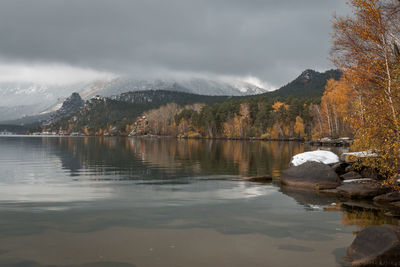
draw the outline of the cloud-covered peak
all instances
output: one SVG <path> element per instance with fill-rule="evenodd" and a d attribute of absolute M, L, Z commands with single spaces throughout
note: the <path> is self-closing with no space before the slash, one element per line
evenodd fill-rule
<path fill-rule="evenodd" d="M 73 84 L 90 82 L 101 79 L 111 79 L 116 77 L 116 75 L 110 72 L 99 71 L 89 68 L 75 67 L 70 65 L 60 64 L 43 64 L 38 63 L 34 64 L 12 63 L 0 62 L 0 83 L 17 84 L 29 84 L 53 86 L 73 85 Z"/>
<path fill-rule="evenodd" d="M 291 0 L 251 0 L 247 1 L 239 0 L 150 0 L 138 1 L 116 0 L 94 0 L 76 1 L 54 0 L 1 0 L 0 5 L 0 57 L 6 62 L 59 62 L 68 66 L 90 67 L 87 71 L 77 73 L 76 77 L 98 77 L 90 69 L 95 70 L 99 69 L 118 74 L 141 68 L 145 69 L 164 68 L 168 70 L 201 73 L 208 72 L 218 75 L 241 76 L 251 75 L 279 86 L 284 84 L 306 68 L 321 69 L 333 68 L 328 60 L 330 47 L 331 17 L 334 12 L 341 14 L 346 12 L 345 0 L 326 1 L 316 0 L 295 1 Z M 50 76 L 58 77 L 59 73 L 51 74 L 39 79 L 49 82 Z"/>

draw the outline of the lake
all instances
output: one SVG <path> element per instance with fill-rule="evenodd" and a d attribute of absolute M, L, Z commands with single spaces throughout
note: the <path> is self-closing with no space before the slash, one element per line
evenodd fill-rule
<path fill-rule="evenodd" d="M 363 227 L 375 224 L 398 224 L 397 220 L 376 212 L 344 209 L 334 204 L 339 201 L 334 197 L 320 196 L 310 192 L 281 187 L 279 180 L 280 173 L 286 169 L 292 155 L 315 148 L 296 142 L 189 140 L 137 138 L 60 137 L 29 137 L 7 136 L 0 139 L 0 266 L 86 266 L 175 266 L 345 266 L 345 250 Z M 239 177 L 269 174 L 275 178 L 271 184 L 261 184 L 239 181 Z"/>

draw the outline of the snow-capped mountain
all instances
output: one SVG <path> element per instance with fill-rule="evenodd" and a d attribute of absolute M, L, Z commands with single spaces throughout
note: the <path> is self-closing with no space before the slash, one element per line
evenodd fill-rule
<path fill-rule="evenodd" d="M 65 86 L 52 86 L 40 84 L 28 83 L 0 83 L 0 121 L 12 120 L 26 116 L 30 116 L 38 114 L 48 109 L 52 112 L 56 110 L 55 106 L 60 105 L 70 95 L 74 92 L 76 88 L 84 88 L 84 84 L 80 84 Z"/>
<path fill-rule="evenodd" d="M 224 95 L 231 96 L 250 95 L 263 93 L 269 90 L 249 82 L 237 79 L 219 78 L 171 78 L 161 79 L 157 78 L 153 79 L 137 79 L 126 76 L 112 79 L 99 80 L 94 82 L 76 84 L 65 86 L 54 86 L 23 83 L 18 84 L 12 83 L 0 83 L 0 121 L 7 121 L 12 120 L 26 116 L 30 116 L 38 114 L 43 114 L 56 111 L 60 108 L 64 100 L 74 92 L 78 92 L 85 101 L 97 95 L 108 97 L 113 96 L 132 91 L 159 90 L 176 91 L 204 95 Z"/>
<path fill-rule="evenodd" d="M 73 92 L 77 92 L 84 100 L 88 100 L 98 95 L 105 97 L 118 98 L 122 93 L 142 91 L 157 90 L 182 92 L 200 95 L 227 96 L 239 96 L 261 94 L 273 97 L 281 96 L 282 97 L 290 96 L 303 97 L 320 97 L 323 93 L 326 82 L 331 78 L 339 79 L 341 75 L 340 70 L 330 70 L 323 73 L 308 69 L 291 82 L 277 90 L 274 91 L 257 78 L 251 77 L 238 78 L 234 77 L 215 77 L 209 78 L 204 76 L 173 78 L 151 78 L 141 79 L 130 76 L 124 76 L 99 80 L 92 82 L 75 84 L 66 86 L 49 86 L 33 84 L 24 84 L 0 83 L 0 122 L 8 121 L 27 116 L 39 115 L 46 116 L 60 109 L 65 99 L 70 96 Z"/>
<path fill-rule="evenodd" d="M 183 92 L 204 95 L 225 95 L 230 96 L 251 95 L 263 93 L 269 91 L 265 88 L 262 88 L 248 82 L 237 80 L 228 81 L 228 80 L 217 79 L 195 78 L 173 79 L 136 79 L 128 77 L 120 77 L 107 82 L 97 82 L 87 87 L 80 93 L 82 97 L 87 99 L 96 95 L 100 95 L 106 97 L 132 91 L 158 90 L 162 90 Z"/>

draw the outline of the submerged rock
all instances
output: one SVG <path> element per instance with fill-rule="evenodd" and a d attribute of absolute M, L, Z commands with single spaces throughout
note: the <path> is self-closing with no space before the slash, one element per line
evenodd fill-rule
<path fill-rule="evenodd" d="M 298 166 L 293 166 L 288 169 L 282 173 L 281 178 L 281 183 L 285 185 L 298 187 L 303 188 L 315 189 L 319 190 L 326 189 L 331 189 L 335 188 L 341 184 L 339 176 L 334 172 L 332 168 L 325 164 L 316 162 L 307 162 Z"/>
<path fill-rule="evenodd" d="M 290 167 L 295 166 L 299 166 L 307 162 L 317 162 L 327 164 L 334 164 L 339 162 L 339 157 L 335 154 L 333 152 L 321 150 L 316 150 L 318 151 L 313 151 L 301 153 L 296 155 L 292 157 L 290 164 Z"/>
<path fill-rule="evenodd" d="M 327 206 L 334 202 L 338 201 L 337 200 L 336 196 L 332 195 L 324 194 L 318 194 L 321 192 L 315 192 L 311 190 L 303 188 L 289 186 L 281 185 L 280 189 L 282 193 L 296 200 L 296 202 L 305 207 L 308 207 L 313 206 L 318 207 Z"/>
<path fill-rule="evenodd" d="M 362 230 L 347 250 L 347 256 L 353 266 L 400 266 L 400 227 L 391 225 L 383 225 L 381 226 L 370 226 Z"/>
<path fill-rule="evenodd" d="M 252 177 L 244 177 L 240 179 L 242 180 L 252 182 L 258 182 L 263 183 L 270 182 L 272 181 L 272 177 L 270 176 L 254 176 Z"/>
<path fill-rule="evenodd" d="M 338 193 L 339 195 L 353 199 L 371 199 L 374 197 L 388 192 L 389 188 L 383 186 L 373 181 L 363 181 L 359 182 L 355 181 L 357 182 L 346 183 L 338 187 L 337 188 Z"/>

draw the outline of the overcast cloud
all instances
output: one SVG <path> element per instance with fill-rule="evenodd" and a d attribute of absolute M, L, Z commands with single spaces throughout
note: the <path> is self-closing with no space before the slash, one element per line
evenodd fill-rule
<path fill-rule="evenodd" d="M 90 78 L 106 75 L 129 73 L 151 73 L 162 72 L 197 73 L 226 76 L 256 77 L 269 84 L 279 86 L 293 79 L 304 69 L 311 68 L 322 71 L 333 67 L 329 60 L 331 21 L 332 13 L 344 14 L 347 10 L 345 0 L 155 0 L 0 0 L 0 81 L 9 80 L 28 79 L 46 75 L 45 69 L 57 66 L 59 71 L 66 74 L 62 79 L 74 76 L 82 69 Z M 41 74 L 25 74 L 34 67 Z M 14 68 L 19 75 L 10 75 Z M 25 68 L 25 72 L 20 72 L 19 68 Z"/>

